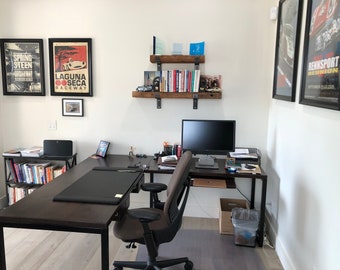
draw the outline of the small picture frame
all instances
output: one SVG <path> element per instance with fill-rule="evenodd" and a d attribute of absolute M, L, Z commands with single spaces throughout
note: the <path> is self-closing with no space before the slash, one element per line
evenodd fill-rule
<path fill-rule="evenodd" d="M 226 159 L 226 165 L 229 166 L 235 166 L 236 160 L 235 158 L 229 157 L 227 158 Z"/>
<path fill-rule="evenodd" d="M 65 116 L 70 116 L 83 117 L 84 115 L 83 99 L 79 99 L 63 98 L 62 101 L 62 115 Z"/>
<path fill-rule="evenodd" d="M 101 157 L 106 157 L 107 152 L 110 144 L 110 142 L 102 140 L 101 140 L 99 144 L 95 155 Z"/>

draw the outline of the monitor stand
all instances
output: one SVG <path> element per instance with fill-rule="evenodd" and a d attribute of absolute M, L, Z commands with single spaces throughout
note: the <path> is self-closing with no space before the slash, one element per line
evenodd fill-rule
<path fill-rule="evenodd" d="M 218 164 L 213 157 L 207 155 L 200 158 L 199 159 L 195 164 L 195 168 L 213 169 L 219 169 Z"/>

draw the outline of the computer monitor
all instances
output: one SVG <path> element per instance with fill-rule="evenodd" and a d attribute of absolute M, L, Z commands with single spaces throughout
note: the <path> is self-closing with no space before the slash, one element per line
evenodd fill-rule
<path fill-rule="evenodd" d="M 187 119 L 183 119 L 182 122 L 181 143 L 183 151 L 190 150 L 194 155 L 199 154 L 205 155 L 200 158 L 195 167 L 204 168 L 210 168 L 217 169 L 218 167 L 214 159 L 211 155 L 227 155 L 231 151 L 235 150 L 236 120 L 207 120 Z"/>

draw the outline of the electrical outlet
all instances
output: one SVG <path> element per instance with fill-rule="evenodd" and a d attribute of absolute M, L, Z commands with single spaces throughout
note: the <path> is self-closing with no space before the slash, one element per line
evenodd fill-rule
<path fill-rule="evenodd" d="M 50 122 L 49 120 L 48 129 L 51 130 L 57 130 L 57 120 L 51 120 Z"/>

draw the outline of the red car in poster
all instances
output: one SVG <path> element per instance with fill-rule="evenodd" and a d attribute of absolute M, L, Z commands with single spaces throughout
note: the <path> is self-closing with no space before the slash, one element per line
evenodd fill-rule
<path fill-rule="evenodd" d="M 324 26 L 327 22 L 328 20 L 333 18 L 338 2 L 337 0 L 321 0 L 321 2 L 315 9 L 312 16 L 310 28 L 310 36 L 312 36 L 319 32 Z"/>

